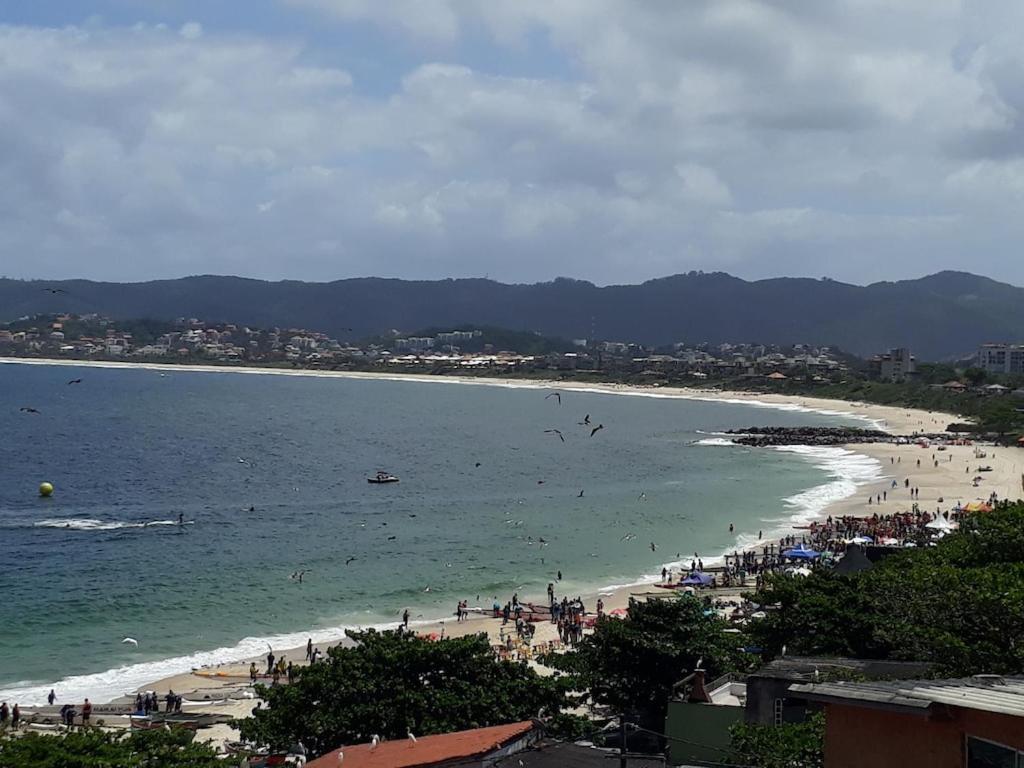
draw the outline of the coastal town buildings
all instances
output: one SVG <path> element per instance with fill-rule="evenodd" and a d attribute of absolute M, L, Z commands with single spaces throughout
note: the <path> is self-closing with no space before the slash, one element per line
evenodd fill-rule
<path fill-rule="evenodd" d="M 752 343 L 689 346 L 681 343 L 656 349 L 622 341 L 594 341 L 578 346 L 529 333 L 489 335 L 480 329 L 467 328 L 441 331 L 431 335 L 406 335 L 396 331 L 355 345 L 309 329 L 258 329 L 234 323 L 210 323 L 197 318 L 178 318 L 172 322 L 115 320 L 100 316 L 65 314 L 24 318 L 0 327 L 0 356 L 244 365 L 284 365 L 313 369 L 370 371 L 379 370 L 438 373 L 465 371 L 536 373 L 599 371 L 604 374 L 641 377 L 650 384 L 699 382 L 708 378 L 779 382 L 791 379 L 824 382 L 847 372 L 847 363 L 828 348 L 800 344 L 785 348 Z"/>
<path fill-rule="evenodd" d="M 992 344 L 983 344 L 978 350 L 976 358 L 977 366 L 988 373 L 1001 374 L 1024 374 L 1024 344 Z"/>
<path fill-rule="evenodd" d="M 887 352 L 873 357 L 869 362 L 869 368 L 874 377 L 883 381 L 894 382 L 902 382 L 913 376 L 916 372 L 916 359 L 908 348 L 893 348 Z"/>

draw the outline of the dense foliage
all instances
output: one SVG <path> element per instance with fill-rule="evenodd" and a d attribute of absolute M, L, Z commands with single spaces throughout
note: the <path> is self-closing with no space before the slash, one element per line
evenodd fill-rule
<path fill-rule="evenodd" d="M 98 729 L 89 729 L 54 735 L 30 733 L 0 739 L 0 765 L 4 768 L 179 768 L 223 768 L 224 763 L 209 746 L 194 741 L 194 733 L 182 730 L 165 731 L 161 730 L 138 731 L 118 734 L 104 732 Z"/>
<path fill-rule="evenodd" d="M 785 647 L 793 655 L 837 655 L 933 662 L 939 675 L 960 676 L 982 673 L 1018 673 L 1024 671 L 1024 645 L 1018 639 L 1024 635 L 1024 504 L 1019 503 L 967 519 L 961 531 L 945 538 L 936 547 L 910 550 L 886 558 L 868 571 L 846 577 L 819 571 L 804 579 L 781 576 L 770 577 L 765 589 L 753 599 L 776 608 L 768 611 L 767 617 L 749 626 L 753 641 L 775 656 Z"/>
<path fill-rule="evenodd" d="M 497 660 L 484 634 L 433 642 L 413 635 L 371 631 L 349 633 L 356 646 L 331 648 L 325 661 L 303 669 L 294 685 L 256 688 L 267 704 L 239 723 L 242 738 L 279 749 L 300 741 L 315 755 L 346 745 L 369 742 L 374 734 L 384 739 L 405 739 L 408 733 L 429 735 L 545 717 L 558 722 L 568 701 L 564 685 L 555 679 L 541 677 L 523 664 Z"/>
<path fill-rule="evenodd" d="M 744 765 L 759 768 L 824 768 L 824 715 L 817 713 L 803 723 L 774 726 L 738 723 L 731 727 L 730 733 L 733 752 L 732 761 Z"/>
<path fill-rule="evenodd" d="M 630 604 L 626 619 L 603 618 L 598 621 L 594 633 L 586 637 L 574 653 L 549 656 L 549 663 L 566 673 L 574 689 L 587 692 L 596 703 L 612 707 L 617 712 L 630 712 L 659 728 L 664 722 L 665 708 L 675 685 L 697 667 L 699 660 L 709 679 L 741 669 L 745 662 L 741 652 L 739 636 L 721 631 L 728 625 L 716 614 L 706 610 L 699 600 L 687 595 Z"/>

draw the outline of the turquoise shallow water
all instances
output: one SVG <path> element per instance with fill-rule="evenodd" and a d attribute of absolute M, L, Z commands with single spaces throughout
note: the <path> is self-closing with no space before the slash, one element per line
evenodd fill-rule
<path fill-rule="evenodd" d="M 405 605 L 424 618 L 448 614 L 460 598 L 489 605 L 492 595 L 539 594 L 560 569 L 569 593 L 636 580 L 683 554 L 714 555 L 737 545 L 727 526 L 754 536 L 819 499 L 813 490 L 843 474 L 842 456 L 824 469 L 801 454 L 693 444 L 719 429 L 764 424 L 788 425 L 851 422 L 850 418 L 693 401 L 566 391 L 561 406 L 543 390 L 472 385 L 192 372 L 0 365 L 0 569 L 5 597 L 0 604 L 0 695 L 29 703 L 56 680 L 66 692 L 100 699 L 191 666 L 261 652 L 266 642 L 300 644 L 311 629 L 332 636 L 343 626 L 392 622 Z M 400 475 L 400 484 L 373 487 L 364 479 L 380 467 Z M 35 489 L 44 478 L 58 489 L 52 499 L 39 499 Z M 586 416 L 606 427 L 592 438 L 580 422 Z M 310 569 L 302 585 L 289 578 L 296 569 Z M 125 635 L 139 639 L 138 648 L 120 644 Z M 41 414 L 21 413 L 20 406 L 35 406 Z M 543 432 L 560 428 L 567 440 Z"/>

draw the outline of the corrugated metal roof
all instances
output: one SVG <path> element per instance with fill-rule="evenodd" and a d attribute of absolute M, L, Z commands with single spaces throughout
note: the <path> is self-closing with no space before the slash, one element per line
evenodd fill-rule
<path fill-rule="evenodd" d="M 979 676 L 970 678 L 946 680 L 911 680 L 866 682 L 848 682 L 792 685 L 789 690 L 819 699 L 838 700 L 922 709 L 938 704 L 1024 717 L 1024 677 Z"/>

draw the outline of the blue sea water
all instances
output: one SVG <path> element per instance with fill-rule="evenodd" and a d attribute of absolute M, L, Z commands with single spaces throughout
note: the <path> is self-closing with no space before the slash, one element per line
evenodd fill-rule
<path fill-rule="evenodd" d="M 667 398 L 565 390 L 560 406 L 547 389 L 473 385 L 446 379 L 428 382 L 188 371 L 0 364 L 0 698 L 38 704 L 54 682 L 68 696 L 113 697 L 151 680 L 195 666 L 259 654 L 269 640 L 279 648 L 339 636 L 342 627 L 394 622 L 405 606 L 424 619 L 449 615 L 460 598 L 488 606 L 493 596 L 540 595 L 560 569 L 562 591 L 575 594 L 656 574 L 664 563 L 699 552 L 705 560 L 814 513 L 877 473 L 874 462 L 837 449 L 757 450 L 718 444 L 713 432 L 742 426 L 856 423 L 854 417 Z M 380 468 L 401 476 L 399 484 L 374 486 L 365 479 Z M 53 498 L 37 496 L 42 480 L 55 484 Z M 599 433 L 579 424 L 589 414 Z M 126 635 L 138 639 L 138 647 L 120 643 Z M 290 575 L 307 568 L 301 585 Z"/>

